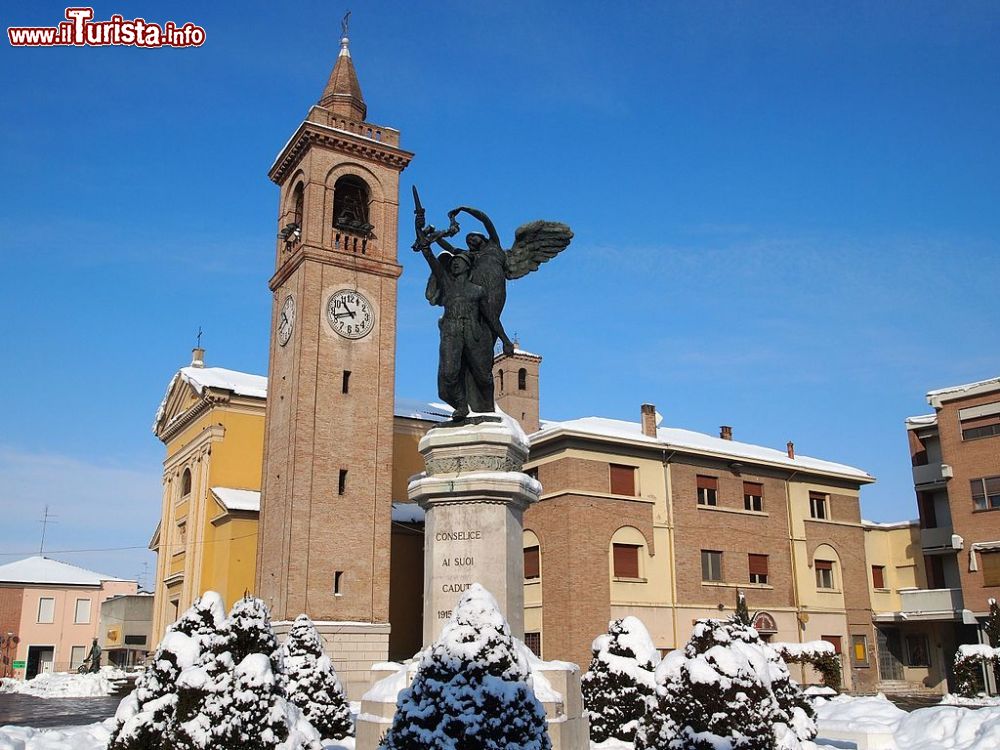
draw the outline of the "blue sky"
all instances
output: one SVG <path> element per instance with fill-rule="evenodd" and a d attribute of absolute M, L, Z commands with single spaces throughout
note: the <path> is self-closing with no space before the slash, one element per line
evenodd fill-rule
<path fill-rule="evenodd" d="M 539 217 L 566 221 L 577 235 L 569 251 L 511 287 L 504 324 L 527 348 L 543 354 L 542 412 L 552 419 L 594 415 L 638 420 L 640 402 L 654 401 L 667 424 L 711 433 L 730 423 L 738 439 L 780 448 L 791 438 L 800 453 L 862 466 L 880 480 L 862 493 L 865 517 L 884 521 L 915 516 L 903 419 L 927 411 L 927 389 L 1000 375 L 997 281 L 1000 277 L 1000 44 L 1000 14 L 995 3 L 372 2 L 353 5 L 352 50 L 372 121 L 401 129 L 403 146 L 418 154 L 403 176 L 397 394 L 412 398 L 435 398 L 436 313 L 422 299 L 425 269 L 409 249 L 409 187 L 418 183 L 432 222 L 462 202 L 485 209 L 508 240 L 519 224 Z M 162 447 L 149 431 L 153 413 L 173 372 L 185 363 L 201 325 L 209 364 L 265 373 L 277 192 L 265 174 L 276 153 L 320 95 L 337 53 L 341 7 L 327 3 L 115 3 L 97 4 L 96 14 L 199 23 L 208 35 L 201 49 L 14 49 L 0 44 L 2 187 L 0 237 L 6 283 L 0 303 L 7 329 L 0 383 L 6 396 L 0 416 L 0 563 L 37 549 L 42 506 L 58 515 L 45 547 L 53 551 L 133 546 L 141 549 L 55 555 L 112 573 L 133 576 L 153 557 L 143 550 L 159 514 Z M 3 26 L 57 24 L 66 4 L 39 2 L 4 9 Z"/>

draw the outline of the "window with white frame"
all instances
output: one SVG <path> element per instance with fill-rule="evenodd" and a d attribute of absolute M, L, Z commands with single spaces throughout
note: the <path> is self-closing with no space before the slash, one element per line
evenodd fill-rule
<path fill-rule="evenodd" d="M 91 600 L 89 599 L 77 599 L 75 603 L 74 622 L 76 624 L 89 624 L 91 620 Z"/>
<path fill-rule="evenodd" d="M 814 519 L 829 519 L 829 497 L 827 494 L 818 492 L 809 492 L 810 510 L 810 516 Z"/>
<path fill-rule="evenodd" d="M 50 624 L 54 622 L 54 611 L 55 599 L 50 597 L 40 597 L 39 602 L 37 616 L 37 623 L 42 624 Z"/>

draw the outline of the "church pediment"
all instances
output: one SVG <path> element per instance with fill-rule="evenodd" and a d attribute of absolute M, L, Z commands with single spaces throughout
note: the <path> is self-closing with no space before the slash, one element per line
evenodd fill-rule
<path fill-rule="evenodd" d="M 177 424 L 188 420 L 184 419 L 205 403 L 207 394 L 200 394 L 191 382 L 187 379 L 182 377 L 180 371 L 172 379 L 155 417 L 153 428 L 154 434 L 162 440 L 166 440 L 168 435 Z"/>

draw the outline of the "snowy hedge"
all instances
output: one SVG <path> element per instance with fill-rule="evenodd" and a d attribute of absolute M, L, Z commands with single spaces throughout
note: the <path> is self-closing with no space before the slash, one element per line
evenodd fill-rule
<path fill-rule="evenodd" d="M 410 686 L 400 693 L 392 725 L 380 744 L 382 750 L 425 750 L 430 747 L 454 750 L 547 750 L 551 748 L 544 710 L 528 683 L 528 662 L 515 646 L 509 627 L 492 595 L 478 584 L 474 584 L 463 596 L 438 639 L 422 653 L 418 669 Z"/>
<path fill-rule="evenodd" d="M 975 697 L 985 689 L 983 677 L 983 667 L 992 667 L 996 676 L 1000 679 L 1000 607 L 994 597 L 988 600 L 990 609 L 984 628 L 989 644 L 964 644 L 959 646 L 955 658 L 953 670 L 958 694 L 967 698 Z"/>
<path fill-rule="evenodd" d="M 280 648 L 272 629 L 267 608 L 259 599 L 247 596 L 236 603 L 227 619 L 219 595 L 208 591 L 170 628 L 158 647 L 150 668 L 139 678 L 135 690 L 120 704 L 108 744 L 109 750 L 321 750 L 321 737 L 338 740 L 351 732 L 346 700 L 329 659 L 315 652 L 321 641 L 308 618 L 299 618 L 284 645 Z M 309 717 L 316 717 L 318 727 L 312 724 Z M 286 660 L 293 670 L 286 672 Z"/>
<path fill-rule="evenodd" d="M 660 656 L 642 622 L 637 617 L 629 616 L 609 622 L 608 633 L 598 636 L 592 643 L 593 657 L 588 671 L 582 676 L 582 690 L 586 716 L 589 721 L 591 741 L 600 742 L 613 738 L 627 742 L 633 741 L 639 720 L 645 711 L 647 699 L 653 695 L 655 687 L 655 670 L 660 661 Z"/>
<path fill-rule="evenodd" d="M 763 641 L 744 616 L 737 615 L 727 620 L 700 620 L 695 626 L 690 640 L 685 647 L 667 655 L 656 669 L 656 694 L 639 725 L 635 738 L 635 750 L 793 750 L 809 747 L 816 734 L 814 712 L 797 684 L 791 680 L 786 666 L 776 651 Z"/>
<path fill-rule="evenodd" d="M 779 653 L 785 664 L 805 664 L 813 667 L 822 677 L 824 686 L 839 690 L 842 684 L 842 670 L 840 657 L 836 653 L 834 645 L 827 641 L 820 640 L 801 643 L 783 643 L 777 642 L 770 645 Z"/>

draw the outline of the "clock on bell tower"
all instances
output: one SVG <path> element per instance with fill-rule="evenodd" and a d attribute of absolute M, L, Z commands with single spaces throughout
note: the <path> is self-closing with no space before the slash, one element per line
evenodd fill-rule
<path fill-rule="evenodd" d="M 322 96 L 278 155 L 268 175 L 280 188 L 276 270 L 269 283 L 273 297 L 263 480 L 258 543 L 257 594 L 267 602 L 277 624 L 306 612 L 324 630 L 323 623 L 340 623 L 324 633 L 337 661 L 337 637 L 347 622 L 371 636 L 373 647 L 364 651 L 386 655 L 388 640 L 389 565 L 397 280 L 402 270 L 397 261 L 398 180 L 413 155 L 399 148 L 399 131 L 369 122 L 345 32 L 339 55 Z"/>

